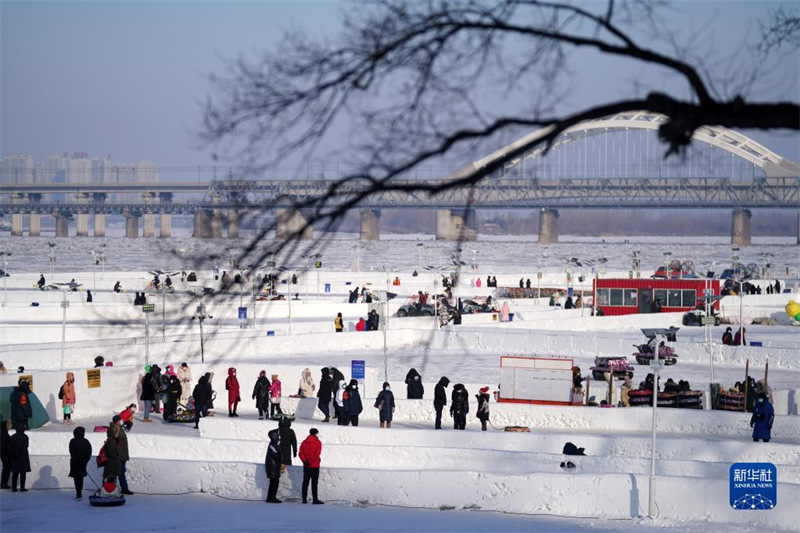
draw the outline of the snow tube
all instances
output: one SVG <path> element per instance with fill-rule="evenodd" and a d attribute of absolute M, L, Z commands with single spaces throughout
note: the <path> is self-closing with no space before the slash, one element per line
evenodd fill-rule
<path fill-rule="evenodd" d="M 90 505 L 100 507 L 113 507 L 120 506 L 124 505 L 126 501 L 124 496 L 116 497 L 103 497 L 96 494 L 89 496 Z"/>
<path fill-rule="evenodd" d="M 646 390 L 633 390 L 628 392 L 628 401 L 631 406 L 650 406 L 652 398 L 652 391 Z M 668 393 L 660 392 L 658 395 L 658 407 L 669 407 L 673 408 L 678 406 L 677 402 L 678 394 L 676 393 Z"/>
<path fill-rule="evenodd" d="M 170 415 L 167 421 L 170 423 L 195 423 L 195 412 L 191 410 L 185 410 L 179 413 Z"/>
<path fill-rule="evenodd" d="M 41 402 L 32 390 L 28 396 L 32 410 L 32 418 L 28 420 L 28 429 L 34 429 L 38 428 L 49 422 L 49 416 Z M 7 387 L 0 387 L 0 416 L 4 420 L 10 420 L 11 408 L 10 396 L 16 387 L 11 386 Z"/>
<path fill-rule="evenodd" d="M 745 402 L 743 393 L 727 392 L 722 391 L 717 400 L 717 409 L 731 411 L 739 411 L 741 412 L 745 410 Z"/>

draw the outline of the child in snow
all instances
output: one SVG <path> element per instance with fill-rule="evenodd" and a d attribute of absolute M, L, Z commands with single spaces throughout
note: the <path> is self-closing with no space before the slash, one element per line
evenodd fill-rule
<path fill-rule="evenodd" d="M 119 415 L 123 424 L 123 426 L 126 431 L 131 431 L 133 424 L 133 417 L 136 410 L 136 404 L 129 404 Z"/>
<path fill-rule="evenodd" d="M 116 482 L 116 476 L 112 475 L 104 477 L 99 494 L 100 497 L 105 498 L 121 498 L 121 491 L 119 487 Z"/>
<path fill-rule="evenodd" d="M 63 424 L 71 424 L 71 415 L 74 409 L 75 399 L 74 375 L 71 371 L 66 374 L 66 381 L 63 383 L 59 392 L 59 397 L 62 401 L 63 419 Z"/>

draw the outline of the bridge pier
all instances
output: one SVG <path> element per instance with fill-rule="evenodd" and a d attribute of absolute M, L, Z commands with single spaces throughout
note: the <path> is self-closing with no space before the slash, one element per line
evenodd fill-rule
<path fill-rule="evenodd" d="M 276 239 L 286 239 L 297 235 L 302 229 L 301 239 L 313 239 L 313 227 L 309 227 L 303 230 L 306 223 L 305 219 L 299 211 L 292 209 L 277 209 L 276 218 Z"/>
<path fill-rule="evenodd" d="M 126 224 L 126 232 L 125 234 L 126 238 L 139 238 L 138 215 L 130 212 L 126 212 L 122 214 L 125 218 Z"/>
<path fill-rule="evenodd" d="M 557 223 L 559 215 L 558 211 L 554 209 L 544 208 L 540 209 L 539 222 L 539 233 L 538 240 L 539 244 L 553 244 L 558 243 L 558 228 Z"/>
<path fill-rule="evenodd" d="M 142 214 L 143 224 L 143 237 L 147 238 L 151 238 L 155 237 L 155 213 L 148 211 Z M 152 193 L 143 193 L 142 195 L 144 203 L 148 205 L 154 204 L 156 200 L 156 194 Z"/>
<path fill-rule="evenodd" d="M 88 237 L 89 215 L 82 213 L 76 214 L 76 237 Z M 88 194 L 84 193 L 75 193 L 76 203 L 83 204 L 88 204 Z"/>
<path fill-rule="evenodd" d="M 95 210 L 93 225 L 93 236 L 96 238 L 101 238 L 105 237 L 105 224 L 106 222 L 104 213 L 99 213 Z M 93 193 L 92 203 L 96 205 L 104 205 L 106 201 L 107 195 L 104 193 Z"/>
<path fill-rule="evenodd" d="M 68 216 L 58 213 L 53 214 L 56 223 L 55 228 L 55 238 L 66 238 L 69 236 L 68 225 Z"/>
<path fill-rule="evenodd" d="M 212 234 L 211 227 L 211 218 L 208 212 L 201 209 L 195 210 L 194 222 L 193 237 L 198 238 L 211 238 Z"/>
<path fill-rule="evenodd" d="M 751 221 L 752 213 L 747 209 L 735 209 L 732 214 L 732 227 L 731 244 L 736 245 L 751 245 Z"/>
<path fill-rule="evenodd" d="M 159 228 L 159 238 L 167 238 L 171 237 L 171 215 L 167 213 L 160 213 Z M 172 193 L 159 193 L 159 200 L 161 204 L 171 204 L 172 200 Z"/>
<path fill-rule="evenodd" d="M 41 235 L 41 221 L 39 213 L 29 213 L 29 237 L 37 237 Z"/>
<path fill-rule="evenodd" d="M 235 239 L 239 237 L 239 214 L 238 210 L 234 209 L 228 209 L 227 215 L 228 217 L 228 230 L 227 235 L 229 239 Z"/>
<path fill-rule="evenodd" d="M 12 214 L 11 219 L 11 236 L 23 236 L 23 230 L 24 214 Z M 20 194 L 12 193 L 11 198 L 12 204 L 23 204 L 26 200 L 24 195 Z"/>
<path fill-rule="evenodd" d="M 477 237 L 477 232 L 474 228 L 476 223 L 476 215 L 474 209 L 469 209 L 466 214 L 466 222 L 464 219 L 464 210 L 441 210 L 437 210 L 436 223 L 436 240 L 453 240 L 474 241 Z"/>
<path fill-rule="evenodd" d="M 380 233 L 379 224 L 380 210 L 372 209 L 361 209 L 360 236 L 360 240 L 380 240 Z"/>

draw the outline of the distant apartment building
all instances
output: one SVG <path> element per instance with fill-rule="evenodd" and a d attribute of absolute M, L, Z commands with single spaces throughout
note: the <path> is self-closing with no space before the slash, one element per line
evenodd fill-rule
<path fill-rule="evenodd" d="M 35 167 L 33 157 L 29 155 L 10 155 L 0 160 L 0 183 L 7 184 L 30 184 L 35 183 Z"/>

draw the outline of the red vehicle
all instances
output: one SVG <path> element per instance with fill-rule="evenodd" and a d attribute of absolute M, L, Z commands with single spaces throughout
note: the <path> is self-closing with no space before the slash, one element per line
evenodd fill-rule
<path fill-rule="evenodd" d="M 720 293 L 720 285 L 718 280 L 691 279 L 595 279 L 593 283 L 593 300 L 595 308 L 600 308 L 605 316 L 660 312 L 684 312 L 704 306 L 704 289 L 708 286 L 717 297 Z M 719 309 L 718 299 L 714 304 L 715 310 Z"/>

